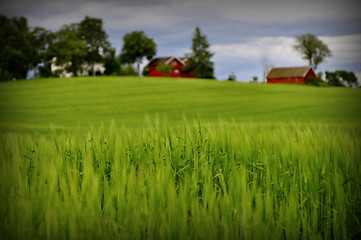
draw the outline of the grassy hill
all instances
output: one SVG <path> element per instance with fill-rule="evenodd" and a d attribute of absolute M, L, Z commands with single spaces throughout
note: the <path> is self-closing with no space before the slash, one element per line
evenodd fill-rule
<path fill-rule="evenodd" d="M 276 122 L 287 122 L 291 121 L 302 122 L 318 121 L 334 123 L 342 123 L 359 122 L 361 118 L 361 89 L 335 88 L 321 88 L 298 85 L 275 85 L 223 82 L 193 79 L 155 78 L 121 77 L 80 77 L 64 79 L 39 79 L 23 81 L 0 83 L 0 129 L 46 129 L 50 127 L 64 129 L 94 125 L 114 121 L 118 124 L 132 127 L 142 125 L 146 117 L 154 118 L 155 114 L 164 117 L 174 124 L 184 117 L 188 119 L 200 118 L 207 122 L 214 122 L 221 118 L 225 121 Z"/>
<path fill-rule="evenodd" d="M 224 82 L 190 79 L 119 77 L 88 77 L 90 78 L 45 79 L 0 83 L 0 184 L 0 236 L 5 239 L 308 239 L 359 239 L 361 226 L 361 134 L 360 89 L 334 88 L 321 88 L 299 85 L 274 85 Z"/>

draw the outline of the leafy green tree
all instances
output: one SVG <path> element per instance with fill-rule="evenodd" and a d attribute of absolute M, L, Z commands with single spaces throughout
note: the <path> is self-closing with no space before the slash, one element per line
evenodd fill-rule
<path fill-rule="evenodd" d="M 128 76 L 136 76 L 137 74 L 136 70 L 134 68 L 131 64 L 124 64 L 122 65 L 119 60 L 120 59 L 115 56 L 115 49 L 110 49 L 107 55 L 105 56 L 104 61 L 105 72 L 104 73 L 105 75 L 109 75 Z"/>
<path fill-rule="evenodd" d="M 78 72 L 82 71 L 82 65 L 85 61 L 86 54 L 87 54 L 85 42 L 79 38 L 77 34 L 76 29 L 74 29 L 74 25 L 65 25 L 61 30 L 56 33 L 56 38 L 55 43 L 51 45 L 49 51 L 51 55 L 56 57 L 56 64 L 60 66 L 65 66 L 65 68 L 68 72 L 72 72 L 74 76 L 78 76 Z"/>
<path fill-rule="evenodd" d="M 228 78 L 229 81 L 236 81 L 236 76 L 233 71 L 232 73 L 231 71 L 231 73 Z"/>
<path fill-rule="evenodd" d="M 131 64 L 123 64 L 125 65 L 121 65 L 121 69 L 120 74 L 122 76 L 137 76 L 138 74 L 137 72 Z"/>
<path fill-rule="evenodd" d="M 81 39 L 85 42 L 86 46 L 86 50 L 87 52 L 85 57 L 85 61 L 90 65 L 92 70 L 93 76 L 95 75 L 94 66 L 97 63 L 101 62 L 103 58 L 102 55 L 105 52 L 110 48 L 110 44 L 108 40 L 108 36 L 103 28 L 103 24 L 102 19 L 98 18 L 93 18 L 86 16 L 84 20 L 81 21 L 78 27 L 77 31 Z"/>
<path fill-rule="evenodd" d="M 326 71 L 325 74 L 326 80 L 328 84 L 328 85 L 333 86 L 344 86 L 341 81 L 341 80 L 336 72 L 330 72 Z"/>
<path fill-rule="evenodd" d="M 156 69 L 157 71 L 162 73 L 165 76 L 169 76 L 169 74 L 170 74 L 172 70 L 172 66 L 171 66 L 168 64 L 160 64 Z"/>
<path fill-rule="evenodd" d="M 213 68 L 214 63 L 210 59 L 215 55 L 209 51 L 210 44 L 208 42 L 206 37 L 207 36 L 202 34 L 200 28 L 196 27 L 193 37 L 192 42 L 192 54 L 191 56 L 197 63 L 194 70 L 194 73 L 197 77 L 202 78 L 214 78 L 214 66 Z"/>
<path fill-rule="evenodd" d="M 8 18 L 5 16 L 0 16 L 0 80 L 2 81 L 18 79 L 24 79 L 28 76 L 28 71 L 36 66 L 38 62 L 37 54 L 32 44 L 34 40 L 28 26 L 27 19 L 24 17 L 18 17 Z"/>
<path fill-rule="evenodd" d="M 336 72 L 339 76 L 341 80 L 347 83 L 349 87 L 353 87 L 353 86 L 357 87 L 359 85 L 358 80 L 354 72 L 342 71 L 336 71 Z"/>
<path fill-rule="evenodd" d="M 37 66 L 38 70 L 39 71 L 35 73 L 35 76 L 46 77 L 52 76 L 51 67 L 51 61 L 54 56 L 51 55 L 49 51 L 50 46 L 54 43 L 56 35 L 50 31 L 40 27 L 36 27 L 32 30 L 33 40 L 33 46 L 36 51 L 37 63 L 38 61 L 41 65 L 42 66 Z"/>
<path fill-rule="evenodd" d="M 144 76 L 148 76 L 149 74 L 149 67 L 148 66 L 144 66 L 142 71 L 142 75 Z"/>
<path fill-rule="evenodd" d="M 303 59 L 307 60 L 309 61 L 309 65 L 313 67 L 315 71 L 316 70 L 318 65 L 323 62 L 324 62 L 327 57 L 332 57 L 332 54 L 327 45 L 324 43 L 314 35 L 312 34 L 306 34 L 296 37 L 296 43 L 293 47 L 294 49 L 300 53 L 301 53 Z"/>
<path fill-rule="evenodd" d="M 104 65 L 105 69 L 104 74 L 107 75 L 120 75 L 121 67 L 119 60 L 115 55 L 115 49 L 110 49 L 108 53 L 104 58 Z"/>
<path fill-rule="evenodd" d="M 357 87 L 359 85 L 358 80 L 355 74 L 352 72 L 345 71 L 339 70 L 340 71 L 330 72 L 325 71 L 326 76 L 326 80 L 330 86 L 344 86 L 344 82 L 348 84 L 349 87 L 353 87 L 353 86 Z"/>
<path fill-rule="evenodd" d="M 137 63 L 137 72 L 139 76 L 140 70 L 140 65 L 142 62 L 142 60 L 145 56 L 149 60 L 153 58 L 156 54 L 156 45 L 152 39 L 147 37 L 147 35 L 142 31 L 135 31 L 124 35 L 123 40 L 123 44 L 122 51 L 120 57 L 122 63 L 131 63 L 129 64 Z"/>

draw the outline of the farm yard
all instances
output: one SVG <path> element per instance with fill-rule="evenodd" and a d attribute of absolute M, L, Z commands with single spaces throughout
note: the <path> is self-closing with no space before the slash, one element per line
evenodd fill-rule
<path fill-rule="evenodd" d="M 120 77 L 104 77 L 90 77 L 41 79 L 0 83 L 0 231 L 3 239 L 248 239 L 356 239 L 361 237 L 361 132 L 360 89 L 317 87 L 286 84 L 272 85 L 213 81 L 196 79 Z"/>

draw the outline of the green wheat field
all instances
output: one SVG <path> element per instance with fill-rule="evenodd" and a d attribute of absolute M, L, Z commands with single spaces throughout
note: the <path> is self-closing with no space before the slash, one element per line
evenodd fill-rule
<path fill-rule="evenodd" d="M 361 89 L 321 88 L 299 85 L 271 85 L 252 83 L 219 82 L 207 80 L 189 79 L 123 77 L 80 77 L 65 79 L 39 79 L 0 83 L 0 239 L 9 239 L 360 239 L 361 233 Z"/>

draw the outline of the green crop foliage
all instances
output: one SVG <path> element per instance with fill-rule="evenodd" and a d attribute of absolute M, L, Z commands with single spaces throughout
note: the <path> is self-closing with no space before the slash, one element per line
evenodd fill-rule
<path fill-rule="evenodd" d="M 360 89 L 323 88 L 295 85 L 272 85 L 235 83 L 190 79 L 172 79 L 95 77 L 91 78 L 45 79 L 0 83 L 0 239 L 358 239 L 361 233 L 361 138 Z"/>
<path fill-rule="evenodd" d="M 361 182 L 359 161 L 361 157 L 360 128 L 355 126 L 347 128 L 332 127 L 314 123 L 310 124 L 228 124 L 221 122 L 214 124 L 204 124 L 194 121 L 186 121 L 174 128 L 165 121 L 156 120 L 151 124 L 138 130 L 113 126 L 68 133 L 56 133 L 45 136 L 40 134 L 8 133 L 1 136 L 0 163 L 0 227 L 3 238 L 30 239 L 96 239 L 100 238 L 113 239 L 344 239 L 356 237 L 360 230 Z"/>

